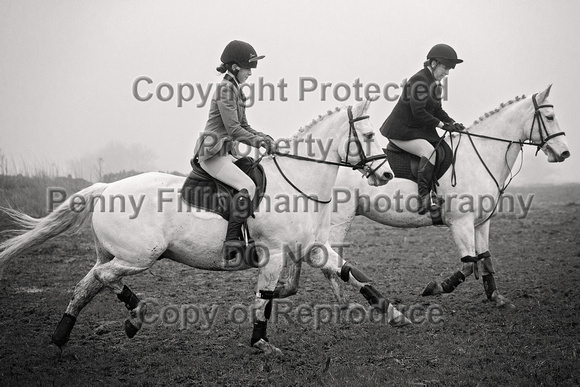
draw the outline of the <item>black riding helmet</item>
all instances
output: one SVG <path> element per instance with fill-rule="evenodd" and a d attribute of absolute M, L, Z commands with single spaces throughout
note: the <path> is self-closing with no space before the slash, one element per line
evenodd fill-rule
<path fill-rule="evenodd" d="M 458 59 L 456 51 L 450 46 L 446 44 L 438 44 L 433 46 L 427 55 L 427 60 L 435 59 L 449 68 L 454 69 L 456 64 L 464 62 L 462 61 L 464 60 Z"/>
<path fill-rule="evenodd" d="M 265 57 L 266 56 L 259 56 L 251 45 L 245 42 L 237 40 L 232 40 L 225 48 L 220 59 L 223 64 L 236 64 L 241 67 L 246 68 L 257 68 L 257 61 Z"/>

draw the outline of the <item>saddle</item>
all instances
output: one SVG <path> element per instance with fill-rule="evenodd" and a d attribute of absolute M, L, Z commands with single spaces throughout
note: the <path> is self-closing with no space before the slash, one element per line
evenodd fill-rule
<path fill-rule="evenodd" d="M 386 155 L 395 177 L 411 180 L 415 182 L 417 181 L 417 174 L 420 158 L 401 149 L 391 142 L 389 142 L 386 149 L 382 149 Z M 450 166 L 453 160 L 453 153 L 451 147 L 444 141 L 439 141 L 431 144 L 435 147 L 436 153 L 436 161 L 434 173 L 436 180 L 440 179 Z"/>
<path fill-rule="evenodd" d="M 229 220 L 230 214 L 230 203 L 237 190 L 215 179 L 202 169 L 196 158 L 191 160 L 192 170 L 187 177 L 181 191 L 181 196 L 184 201 L 191 206 L 203 209 L 221 215 L 225 220 Z M 257 209 L 265 193 L 266 185 L 266 178 L 263 167 L 251 157 L 242 157 L 234 163 L 253 180 L 256 186 L 256 194 L 253 203 L 253 211 Z"/>

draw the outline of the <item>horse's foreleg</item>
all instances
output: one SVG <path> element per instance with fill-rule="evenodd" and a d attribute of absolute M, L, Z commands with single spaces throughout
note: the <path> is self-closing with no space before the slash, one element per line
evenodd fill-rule
<path fill-rule="evenodd" d="M 348 307 L 348 303 L 347 298 L 344 294 L 343 290 L 338 281 L 338 277 L 336 275 L 334 270 L 330 268 L 322 268 L 323 273 L 326 279 L 328 280 L 331 287 L 332 291 L 336 298 L 341 308 L 344 309 Z"/>
<path fill-rule="evenodd" d="M 295 262 L 291 259 L 286 259 L 283 269 L 280 275 L 280 278 L 276 286 L 275 291 L 277 298 L 286 298 L 296 294 L 298 290 L 302 263 L 302 259 Z"/>
<path fill-rule="evenodd" d="M 282 354 L 281 350 L 269 343 L 267 336 L 267 323 L 271 316 L 273 298 L 280 298 L 280 288 L 277 288 L 283 268 L 285 267 L 284 260 L 284 254 L 280 251 L 279 253 L 271 254 L 267 264 L 261 268 L 258 277 L 257 291 L 254 305 L 255 317 L 250 345 L 261 350 L 267 355 L 273 354 L 278 356 Z M 298 277 L 296 274 L 293 278 L 297 284 Z"/>
<path fill-rule="evenodd" d="M 474 272 L 474 262 L 479 258 L 474 256 L 476 248 L 475 234 L 471 218 L 466 218 L 461 221 L 453 224 L 450 227 L 455 242 L 462 257 L 463 264 L 460 269 L 440 283 L 433 281 L 428 284 L 423 291 L 422 296 L 429 296 L 452 292 Z"/>
<path fill-rule="evenodd" d="M 139 273 L 145 270 L 148 267 L 131 267 L 123 265 L 115 259 L 95 268 L 94 275 L 101 283 L 117 295 L 118 299 L 124 303 L 130 313 L 130 317 L 125 322 L 125 330 L 128 337 L 132 339 L 142 326 L 146 309 L 146 304 L 139 299 L 127 286 L 122 284 L 121 279 L 122 277 Z"/>
<path fill-rule="evenodd" d="M 371 280 L 362 271 L 357 268 L 352 266 L 344 261 L 331 247 L 329 243 L 325 243 L 325 262 L 322 268 L 324 272 L 334 272 L 334 274 L 345 282 L 358 289 L 371 306 L 381 313 L 386 314 L 389 324 L 393 326 L 403 326 L 413 324 L 385 298 L 371 285 Z"/>
<path fill-rule="evenodd" d="M 478 252 L 478 256 L 481 260 L 483 285 L 488 300 L 495 302 L 496 306 L 501 307 L 511 308 L 515 307 L 510 300 L 500 294 L 497 288 L 494 277 L 495 271 L 493 267 L 493 261 L 489 249 L 489 230 L 490 222 L 488 221 L 475 229 L 475 235 L 476 251 Z"/>
<path fill-rule="evenodd" d="M 494 276 L 495 272 L 493 266 L 491 254 L 487 253 L 485 258 L 483 260 L 483 265 L 482 276 L 484 288 L 487 297 L 489 301 L 495 302 L 497 307 L 508 308 L 515 308 L 515 305 L 506 297 L 500 294 L 498 290 L 496 285 Z"/>
<path fill-rule="evenodd" d="M 94 273 L 97 264 L 76 286 L 73 292 L 73 295 L 64 314 L 51 338 L 54 344 L 61 348 L 68 342 L 70 334 L 76 322 L 76 319 L 81 311 L 103 288 L 103 284 L 95 278 Z"/>

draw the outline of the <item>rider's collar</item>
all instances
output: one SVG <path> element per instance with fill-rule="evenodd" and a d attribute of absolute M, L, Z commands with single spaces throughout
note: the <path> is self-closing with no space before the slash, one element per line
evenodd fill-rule
<path fill-rule="evenodd" d="M 240 86 L 238 81 L 234 75 L 228 71 L 227 71 L 224 77 L 224 79 L 228 80 L 229 81 L 234 84 L 238 89 Z"/>

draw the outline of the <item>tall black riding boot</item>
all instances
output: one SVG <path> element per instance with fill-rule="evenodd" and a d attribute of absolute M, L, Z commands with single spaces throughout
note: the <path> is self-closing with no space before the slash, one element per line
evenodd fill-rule
<path fill-rule="evenodd" d="M 231 260 L 235 259 L 238 252 L 244 256 L 246 244 L 241 230 L 242 226 L 246 220 L 252 213 L 252 203 L 248 192 L 246 189 L 242 189 L 232 198 L 232 202 L 230 204 L 230 216 L 223 248 L 223 258 L 226 260 Z"/>
<path fill-rule="evenodd" d="M 430 211 L 436 211 L 440 209 L 437 197 L 432 193 L 432 184 L 435 166 L 430 163 L 429 159 L 425 157 L 421 157 L 419 164 L 417 178 L 419 198 L 419 214 L 424 214 Z"/>

